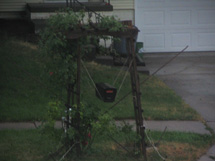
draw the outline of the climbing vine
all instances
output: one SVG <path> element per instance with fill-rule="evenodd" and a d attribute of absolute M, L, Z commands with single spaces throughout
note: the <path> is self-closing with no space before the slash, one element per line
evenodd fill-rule
<path fill-rule="evenodd" d="M 85 53 L 90 52 L 91 49 L 86 47 L 91 44 L 99 46 L 99 42 L 96 40 L 103 39 L 107 40 L 113 37 L 101 36 L 96 36 L 92 35 L 73 40 L 67 39 L 66 34 L 69 30 L 76 30 L 82 28 L 89 29 L 92 22 L 89 18 L 86 22 L 86 15 L 83 11 L 77 12 L 69 11 L 65 12 L 58 12 L 56 15 L 52 16 L 48 19 L 47 26 L 43 32 L 41 33 L 41 37 L 40 46 L 42 50 L 43 56 L 46 57 L 47 62 L 46 64 L 46 68 L 52 78 L 55 82 L 65 86 L 69 83 L 67 78 L 71 78 L 70 82 L 73 83 L 74 81 L 77 66 L 76 61 L 77 56 L 77 52 L 81 52 L 81 57 L 85 57 Z M 115 32 L 123 30 L 123 25 L 113 16 L 103 16 L 98 24 L 98 28 L 107 29 L 110 31 L 115 31 Z M 81 50 L 77 50 L 79 46 Z"/>
<path fill-rule="evenodd" d="M 47 73 L 49 74 L 50 80 L 54 87 L 59 87 L 57 88 L 66 91 L 70 91 L 66 94 L 68 99 L 69 92 L 74 92 L 74 90 L 68 90 L 69 87 L 75 86 L 77 79 L 77 59 L 79 53 L 82 60 L 86 53 L 90 52 L 90 48 L 86 47 L 93 43 L 95 45 L 99 45 L 98 40 L 102 38 L 107 39 L 111 37 L 100 37 L 93 35 L 87 35 L 87 36 L 72 40 L 67 38 L 68 31 L 74 31 L 80 29 L 90 29 L 92 26 L 92 20 L 86 16 L 85 12 L 82 11 L 78 12 L 74 12 L 69 10 L 62 12 L 58 12 L 56 15 L 52 16 L 48 19 L 47 26 L 41 34 L 41 38 L 40 45 L 41 50 L 46 63 L 45 68 Z M 69 105 L 69 111 L 67 107 L 67 109 L 65 115 L 69 116 L 67 119 L 66 116 L 63 117 L 71 126 L 64 131 L 67 133 L 67 142 L 74 143 L 78 140 L 81 145 L 82 150 L 87 145 L 90 139 L 90 146 L 92 142 L 92 135 L 91 132 L 93 127 L 95 132 L 96 131 L 104 132 L 106 130 L 112 131 L 115 126 L 111 126 L 107 125 L 111 122 L 111 117 L 107 115 L 103 116 L 99 116 L 99 109 L 94 109 L 97 107 L 91 107 L 85 103 L 81 103 L 79 110 L 77 107 L 77 102 L 73 102 L 73 104 Z M 98 28 L 105 29 L 114 32 L 120 31 L 123 29 L 123 25 L 113 16 L 109 17 L 105 16 L 100 19 L 99 24 L 96 24 Z M 52 101 L 49 105 L 47 117 L 48 117 L 47 121 L 51 122 L 50 125 L 54 126 L 54 120 L 58 118 L 60 109 L 66 109 L 66 107 L 61 106 L 67 102 L 60 102 L 56 99 L 56 103 Z M 97 40 L 93 42 L 92 40 Z M 78 121 L 78 125 L 76 124 Z"/>

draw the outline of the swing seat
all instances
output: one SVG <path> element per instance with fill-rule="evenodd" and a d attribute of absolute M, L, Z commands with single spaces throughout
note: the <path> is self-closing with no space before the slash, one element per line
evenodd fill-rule
<path fill-rule="evenodd" d="M 117 89 L 116 88 L 112 86 L 107 83 L 96 83 L 96 95 L 97 97 L 105 102 L 114 102 L 115 100 L 116 95 L 117 91 Z"/>

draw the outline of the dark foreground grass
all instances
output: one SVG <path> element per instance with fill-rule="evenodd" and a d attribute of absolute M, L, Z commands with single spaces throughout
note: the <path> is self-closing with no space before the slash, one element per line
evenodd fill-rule
<path fill-rule="evenodd" d="M 59 138 L 61 137 L 62 131 L 60 130 L 56 130 L 57 135 L 49 135 L 42 134 L 40 130 L 4 130 L 0 132 L 0 160 L 3 161 L 48 161 L 53 159 L 49 157 L 50 153 L 55 151 L 60 145 Z M 158 148 L 162 156 L 167 157 L 167 161 L 195 161 L 203 154 L 204 154 L 212 142 L 212 137 L 208 135 L 203 135 L 187 133 L 166 132 L 162 139 Z M 120 147 L 108 137 L 99 135 L 101 136 L 96 137 L 94 144 L 92 144 L 92 149 L 91 149 L 79 158 L 76 157 L 75 153 L 69 153 L 64 160 L 68 161 L 72 160 L 91 161 L 122 161 L 141 160 L 144 158 L 136 156 L 130 154 L 124 150 Z M 131 151 L 132 151 L 132 148 L 126 144 L 125 136 L 115 133 L 113 136 L 117 141 Z M 155 160 L 160 161 L 162 160 L 152 148 L 147 151 L 148 160 L 151 161 Z M 148 135 L 156 142 L 160 138 L 161 132 L 150 132 Z M 65 149 L 60 155 L 55 156 L 55 159 L 60 159 L 66 151 Z"/>
<path fill-rule="evenodd" d="M 1 73 L 0 82 L 0 121 L 22 121 L 41 120 L 46 112 L 47 106 L 56 92 L 51 93 L 43 86 L 34 79 L 38 79 L 50 89 L 53 90 L 53 87 L 48 80 L 49 73 L 44 74 L 42 61 L 38 58 L 39 52 L 37 46 L 20 40 L 11 39 L 9 40 L 1 41 L 0 54 L 0 75 Z M 144 115 L 145 119 L 162 120 L 199 120 L 200 116 L 193 110 L 178 96 L 161 81 L 154 76 L 152 79 L 141 85 L 142 98 L 142 106 L 144 110 Z M 104 103 L 95 96 L 95 90 L 83 67 L 82 70 L 82 82 L 81 86 L 82 92 L 82 101 L 90 107 L 96 107 L 104 111 L 108 110 L 114 103 Z M 95 82 L 105 82 L 112 85 L 119 71 L 119 68 L 100 65 L 95 62 L 85 63 L 85 64 Z M 132 96 L 130 95 L 111 110 L 114 117 L 118 119 L 129 118 L 134 118 L 134 114 Z M 131 90 L 129 73 L 116 98 L 116 102 L 118 100 Z M 116 82 L 115 87 L 119 90 L 125 72 L 124 70 Z M 147 76 L 140 74 L 140 82 L 142 82 Z M 23 69 L 28 72 L 31 76 L 25 73 Z"/>

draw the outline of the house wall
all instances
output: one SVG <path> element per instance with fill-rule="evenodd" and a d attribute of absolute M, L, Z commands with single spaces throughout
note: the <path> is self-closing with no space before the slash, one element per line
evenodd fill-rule
<path fill-rule="evenodd" d="M 54 0 L 0 0 L 0 18 L 16 18 L 21 17 L 20 12 L 25 12 L 27 3 L 37 3 L 50 2 Z M 134 23 L 134 0 L 111 0 L 111 5 L 113 5 L 113 10 L 112 14 L 115 15 L 122 20 L 132 20 Z M 40 17 L 40 15 L 42 13 L 38 13 L 39 15 L 35 15 L 35 17 Z M 107 12 L 103 14 L 106 15 L 106 14 L 110 15 L 111 14 Z M 85 0 L 79 0 L 82 1 L 87 1 Z M 45 15 L 48 16 L 49 16 L 49 14 Z M 63 0 L 58 0 L 61 1 Z"/>
<path fill-rule="evenodd" d="M 110 0 L 111 5 L 113 6 L 113 10 L 112 12 L 108 11 L 102 12 L 96 12 L 99 13 L 102 15 L 109 16 L 113 15 L 117 17 L 121 20 L 123 21 L 124 20 L 132 20 L 133 24 L 134 22 L 134 11 L 135 13 L 134 8 L 135 8 L 134 1 L 134 0 Z"/>
<path fill-rule="evenodd" d="M 42 0 L 1 0 L 0 3 L 0 12 L 12 12 L 12 11 L 14 12 L 25 11 L 26 3 L 39 3 L 44 1 Z"/>
<path fill-rule="evenodd" d="M 108 16 L 113 15 L 119 18 L 121 21 L 126 20 L 132 20 L 133 25 L 135 21 L 134 18 L 135 9 L 134 11 L 135 6 L 134 4 L 134 0 L 110 0 L 110 2 L 113 7 L 113 12 L 109 13 L 107 12 L 102 14 Z M 110 46 L 112 42 L 109 40 L 105 42 L 102 40 L 100 40 L 100 45 L 102 45 L 106 47 L 109 47 Z"/>
<path fill-rule="evenodd" d="M 39 3 L 44 1 L 42 0 L 0 0 L 0 18 L 21 18 L 22 16 L 22 12 L 25 12 L 26 8 L 26 4 L 29 3 Z"/>
<path fill-rule="evenodd" d="M 117 16 L 120 20 L 132 20 L 132 21 L 134 25 L 134 8 L 135 10 L 134 0 L 111 0 L 111 5 L 113 5 L 113 15 Z"/>

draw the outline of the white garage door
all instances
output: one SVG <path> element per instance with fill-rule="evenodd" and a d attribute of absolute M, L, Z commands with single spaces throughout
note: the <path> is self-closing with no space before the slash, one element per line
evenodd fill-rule
<path fill-rule="evenodd" d="M 138 36 L 138 41 L 144 42 L 144 48 L 146 52 L 167 52 L 176 51 L 180 50 L 187 45 L 189 45 L 188 51 L 215 51 L 215 0 L 135 0 L 135 25 L 139 28 L 140 32 Z"/>

